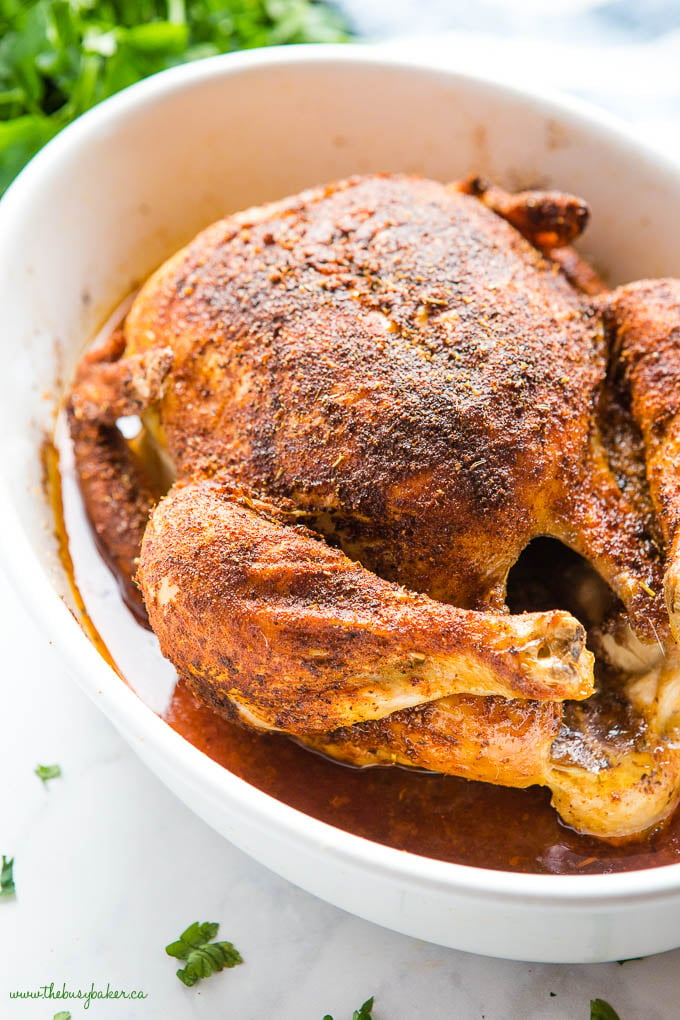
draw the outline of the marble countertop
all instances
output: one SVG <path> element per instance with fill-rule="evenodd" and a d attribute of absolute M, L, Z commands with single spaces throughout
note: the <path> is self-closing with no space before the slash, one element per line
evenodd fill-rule
<path fill-rule="evenodd" d="M 374 1020 L 550 1020 L 588 1020 L 590 998 L 608 999 L 624 1020 L 670 1020 L 677 1017 L 679 951 L 638 961 L 588 966 L 538 965 L 481 958 L 419 942 L 356 919 L 292 886 L 243 855 L 200 821 L 149 772 L 67 674 L 64 666 L 0 574 L 0 652 L 3 664 L 0 705 L 0 851 L 15 857 L 16 898 L 0 899 L 0 1020 L 50 1020 L 61 1009 L 70 1009 L 72 1016 L 126 1020 L 178 1020 L 188 1018 L 319 1020 L 327 1013 L 344 1020 L 370 995 L 375 995 Z M 650 141 L 680 156 L 678 55 L 680 40 L 676 32 L 647 34 L 637 47 L 621 32 L 604 51 L 593 28 L 571 73 L 564 40 L 552 37 L 539 47 L 527 38 L 517 44 L 527 58 L 514 61 L 523 76 L 533 53 L 547 82 L 596 99 L 630 120 Z M 220 921 L 220 937 L 234 941 L 246 963 L 189 989 L 176 980 L 174 964 L 163 948 L 194 920 Z M 407 21 L 405 2 L 392 7 L 393 24 L 400 30 L 437 31 L 437 38 L 393 42 L 394 47 L 426 47 L 436 60 L 464 59 L 469 64 L 503 55 L 498 36 L 479 35 L 479 25 L 462 24 L 465 34 L 441 35 L 443 3 L 419 3 L 420 25 Z M 63 1003 L 35 998 L 9 998 L 12 991 L 35 991 L 54 982 L 54 987 L 140 990 L 145 999 Z M 60 763 L 64 775 L 44 786 L 32 772 L 37 763 Z M 372 24 L 358 0 L 347 4 L 368 31 L 381 29 L 376 5 Z M 567 15 L 568 4 L 554 6 L 554 37 Z M 583 0 L 570 8 L 589 8 L 592 18 L 604 5 Z"/>

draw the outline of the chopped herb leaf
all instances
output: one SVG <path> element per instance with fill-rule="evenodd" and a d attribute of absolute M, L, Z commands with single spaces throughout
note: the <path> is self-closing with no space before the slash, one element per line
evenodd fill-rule
<path fill-rule="evenodd" d="M 72 1020 L 72 1016 L 70 1012 L 66 1011 L 60 1011 L 54 1015 L 53 1020 Z"/>
<path fill-rule="evenodd" d="M 238 49 L 293 43 L 345 41 L 348 37 L 343 18 L 333 7 L 317 0 L 0 0 L 0 195 L 28 160 L 53 136 L 84 111 L 127 86 L 158 71 L 199 58 Z"/>
<path fill-rule="evenodd" d="M 13 875 L 14 858 L 9 858 L 2 854 L 2 865 L 0 869 L 0 896 L 14 896 L 16 892 Z"/>
<path fill-rule="evenodd" d="M 372 996 L 362 1004 L 359 1010 L 355 1010 L 353 1014 L 352 1020 L 372 1020 L 372 1013 L 374 1002 L 374 997 Z"/>
<path fill-rule="evenodd" d="M 590 1020 L 620 1020 L 618 1013 L 614 1010 L 612 1006 L 604 1000 L 598 998 L 590 1001 Z"/>
<path fill-rule="evenodd" d="M 44 783 L 51 779 L 56 778 L 61 776 L 61 767 L 57 764 L 45 766 L 38 764 L 34 771 L 38 778 Z"/>
<path fill-rule="evenodd" d="M 219 924 L 214 922 L 194 922 L 181 935 L 178 940 L 165 947 L 168 955 L 186 962 L 186 966 L 176 972 L 178 979 L 190 988 L 198 981 L 226 968 L 231 968 L 243 962 L 241 955 L 230 942 L 212 942 L 219 930 Z"/>
<path fill-rule="evenodd" d="M 374 1002 L 374 996 L 365 1001 L 358 1010 L 353 1011 L 352 1020 L 373 1020 L 372 1013 Z M 323 1020 L 333 1020 L 333 1018 L 330 1014 L 326 1014 L 323 1018 Z"/>

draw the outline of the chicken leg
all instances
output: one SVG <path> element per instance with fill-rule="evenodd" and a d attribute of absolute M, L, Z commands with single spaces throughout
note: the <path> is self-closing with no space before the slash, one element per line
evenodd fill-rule
<path fill-rule="evenodd" d="M 175 486 L 153 513 L 142 544 L 138 577 L 152 626 L 166 655 L 171 649 L 177 670 L 214 705 L 236 702 L 247 722 L 294 733 L 329 730 L 385 715 L 452 694 L 498 695 L 548 701 L 585 698 L 593 691 L 592 656 L 585 648 L 585 630 L 564 611 L 508 616 L 471 612 L 440 603 L 377 577 L 305 528 L 289 524 L 277 507 L 212 480 Z"/>

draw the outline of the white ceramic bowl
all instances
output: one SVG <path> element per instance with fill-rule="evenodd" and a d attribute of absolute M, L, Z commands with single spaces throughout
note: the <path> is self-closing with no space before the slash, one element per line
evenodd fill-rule
<path fill-rule="evenodd" d="M 41 490 L 40 443 L 52 420 L 54 398 L 84 342 L 129 289 L 202 226 L 224 213 L 351 173 L 382 170 L 418 171 L 446 180 L 475 170 L 513 186 L 551 183 L 587 197 L 594 211 L 587 248 L 616 280 L 680 273 L 680 171 L 646 151 L 608 118 L 573 101 L 548 99 L 478 77 L 436 70 L 361 47 L 323 47 L 257 51 L 217 58 L 164 73 L 127 91 L 91 111 L 47 146 L 23 173 L 0 204 L 0 297 L 3 375 L 0 380 L 0 540 L 3 562 L 36 620 L 62 650 L 78 680 L 144 760 L 194 811 L 246 852 L 300 886 L 360 916 L 420 938 L 479 953 L 543 961 L 599 961 L 648 954 L 680 945 L 680 865 L 599 877 L 524 875 L 453 865 L 400 852 L 351 835 L 302 814 L 250 787 L 193 748 L 150 711 L 101 659 L 59 597 L 68 589 L 56 558 L 49 511 Z"/>

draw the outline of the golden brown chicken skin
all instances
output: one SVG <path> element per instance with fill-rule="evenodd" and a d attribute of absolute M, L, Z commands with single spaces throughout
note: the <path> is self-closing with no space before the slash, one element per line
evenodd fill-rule
<path fill-rule="evenodd" d="M 250 725 L 281 730 L 354 765 L 397 762 L 509 785 L 549 784 L 562 818 L 581 830 L 622 839 L 660 823 L 678 800 L 680 766 L 674 746 L 676 681 L 673 639 L 680 610 L 675 553 L 680 491 L 674 466 L 676 405 L 662 395 L 680 360 L 678 283 L 653 281 L 609 293 L 569 246 L 587 222 L 584 202 L 556 193 L 510 195 L 476 181 L 450 186 L 413 177 L 388 175 L 351 179 L 219 221 L 166 263 L 143 287 L 126 318 L 123 340 L 84 359 L 69 399 L 69 415 L 86 506 L 107 556 L 132 574 L 139 553 L 138 581 L 161 648 L 201 699 Z M 512 615 L 506 605 L 507 574 L 536 536 L 551 536 L 581 555 L 610 587 L 612 604 L 588 629 L 562 607 Z M 153 484 L 137 482 L 139 463 L 116 435 L 115 419 L 139 412 L 170 456 L 177 480 L 157 506 Z M 612 743 L 599 702 L 622 698 L 632 713 L 634 736 Z M 607 398 L 625 423 L 613 444 Z M 587 706 L 580 717 L 564 710 L 575 701 Z M 664 357 L 649 355 L 650 338 Z"/>

